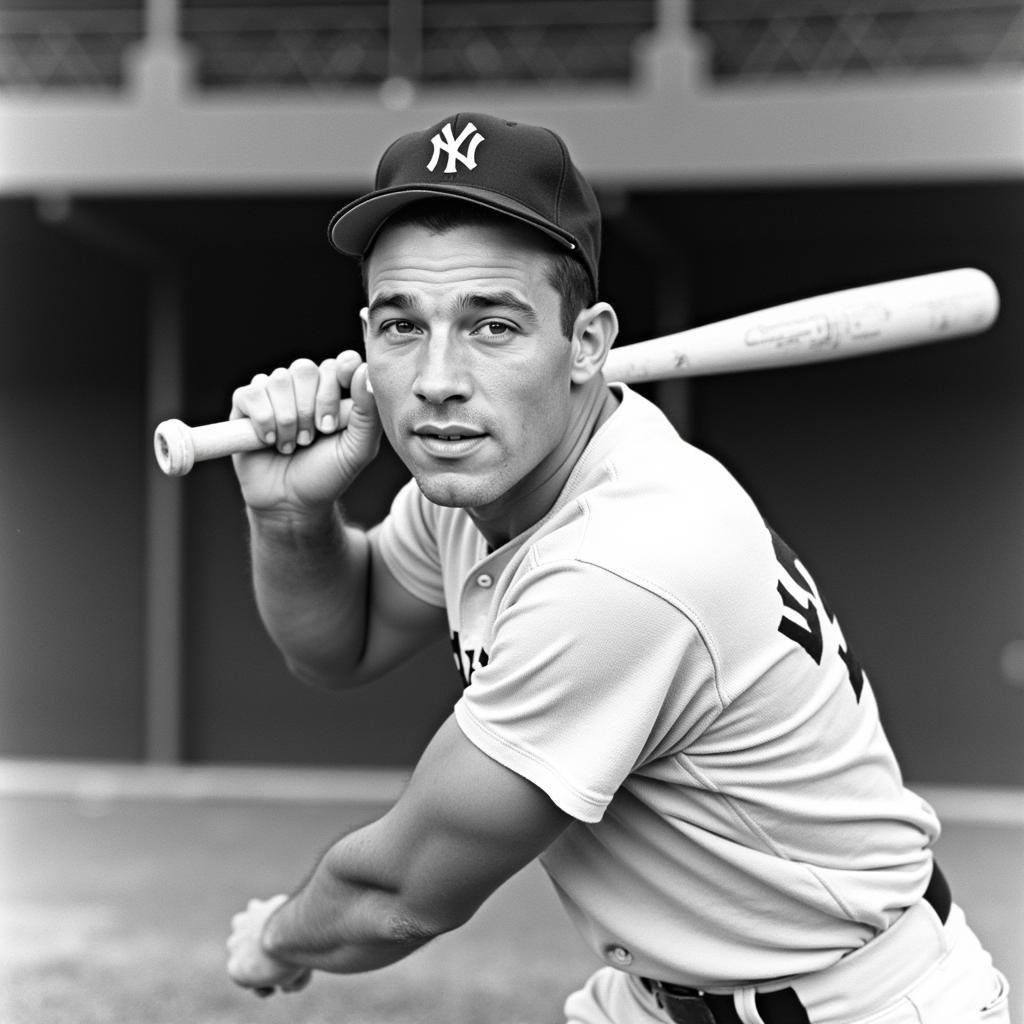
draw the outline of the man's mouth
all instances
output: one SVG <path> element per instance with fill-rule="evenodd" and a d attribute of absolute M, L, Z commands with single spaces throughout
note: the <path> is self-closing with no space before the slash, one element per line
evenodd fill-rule
<path fill-rule="evenodd" d="M 427 425 L 417 428 L 413 431 L 417 436 L 434 438 L 446 441 L 456 441 L 472 439 L 483 436 L 483 432 L 475 429 L 463 426 L 442 426 Z"/>
<path fill-rule="evenodd" d="M 413 433 L 419 440 L 428 453 L 436 456 L 453 457 L 469 453 L 487 435 L 483 431 L 463 425 L 450 425 L 428 424 L 414 429 Z"/>

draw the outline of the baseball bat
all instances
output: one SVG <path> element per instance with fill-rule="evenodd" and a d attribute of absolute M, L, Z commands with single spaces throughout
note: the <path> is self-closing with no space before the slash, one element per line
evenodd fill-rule
<path fill-rule="evenodd" d="M 989 275 L 975 268 L 961 268 L 853 288 L 790 302 L 653 339 L 611 349 L 603 369 L 606 380 L 630 383 L 781 367 L 839 359 L 981 333 L 994 323 L 999 307 L 999 294 Z M 187 474 L 196 462 L 265 447 L 248 419 L 239 419 L 193 427 L 173 418 L 158 425 L 154 437 L 155 456 L 163 472 L 174 477 Z"/>

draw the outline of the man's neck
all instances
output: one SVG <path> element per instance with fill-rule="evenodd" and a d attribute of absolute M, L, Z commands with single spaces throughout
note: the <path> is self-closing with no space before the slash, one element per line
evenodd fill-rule
<path fill-rule="evenodd" d="M 614 412 L 619 403 L 619 397 L 601 380 L 600 385 L 588 390 L 577 405 L 562 442 L 537 468 L 493 506 L 466 510 L 487 541 L 489 548 L 494 550 L 528 530 L 545 516 L 554 505 L 592 437 Z"/>

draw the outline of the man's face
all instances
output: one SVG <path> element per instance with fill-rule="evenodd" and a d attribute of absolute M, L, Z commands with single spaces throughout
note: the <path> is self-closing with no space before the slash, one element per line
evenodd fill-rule
<path fill-rule="evenodd" d="M 560 297 L 545 277 L 547 266 L 542 242 L 531 229 L 510 224 L 459 227 L 440 234 L 412 225 L 384 227 L 367 262 L 368 306 L 363 315 L 368 368 L 385 433 L 427 497 L 437 504 L 499 512 L 543 484 L 557 464 L 571 415 L 570 378 L 572 347 L 560 329 Z"/>

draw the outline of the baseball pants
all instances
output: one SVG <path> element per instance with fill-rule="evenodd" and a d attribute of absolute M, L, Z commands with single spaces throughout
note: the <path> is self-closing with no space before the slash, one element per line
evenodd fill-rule
<path fill-rule="evenodd" d="M 908 909 L 886 932 L 829 968 L 815 974 L 786 979 L 785 986 L 795 991 L 802 1009 L 773 1018 L 762 1017 L 754 998 L 758 988 L 738 989 L 732 995 L 736 1019 L 743 1024 L 873 1024 L 1010 1024 L 1007 983 L 965 920 L 962 910 L 954 903 L 945 924 L 924 901 Z M 667 1024 L 673 1020 L 638 978 L 607 966 L 594 974 L 582 989 L 569 997 L 565 1005 L 566 1024 Z M 761 986 L 760 992 L 770 991 L 771 986 Z"/>

